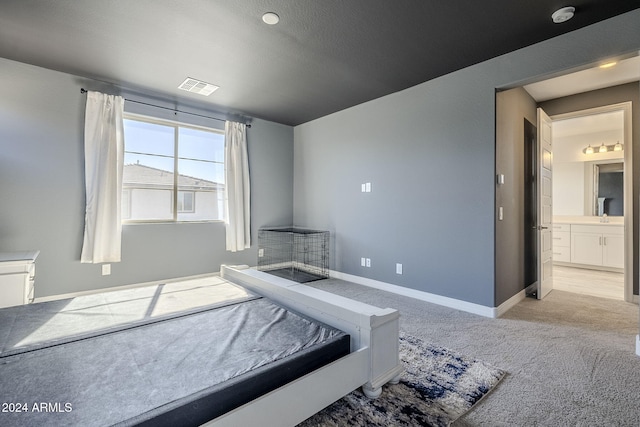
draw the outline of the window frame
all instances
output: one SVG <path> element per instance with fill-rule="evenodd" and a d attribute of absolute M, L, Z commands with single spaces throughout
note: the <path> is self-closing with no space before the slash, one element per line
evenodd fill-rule
<path fill-rule="evenodd" d="M 187 223 L 191 224 L 200 223 L 216 223 L 225 222 L 224 211 L 221 215 L 222 219 L 202 219 L 190 220 L 178 219 L 179 213 L 195 213 L 196 199 L 195 191 L 189 190 L 179 190 L 179 174 L 178 165 L 180 158 L 178 155 L 179 145 L 179 128 L 186 128 L 215 133 L 225 136 L 224 130 L 172 120 L 155 117 L 136 113 L 124 112 L 123 119 L 128 120 L 133 120 L 147 123 L 173 127 L 174 133 L 173 172 L 173 185 L 171 197 L 172 205 L 172 219 L 130 219 L 131 213 L 131 202 L 129 199 L 128 208 L 129 219 L 121 218 L 121 224 L 170 224 Z M 191 192 L 193 195 L 193 211 L 178 211 L 178 192 Z M 121 193 L 127 192 L 130 199 L 132 196 L 132 190 L 122 188 Z M 215 163 L 225 165 L 226 159 L 223 150 L 223 162 L 211 161 Z M 126 136 L 125 134 L 124 154 L 129 153 L 126 149 Z M 224 185 L 226 189 L 226 183 Z"/>
<path fill-rule="evenodd" d="M 196 209 L 196 200 L 195 191 L 191 190 L 179 190 L 178 188 L 177 193 L 178 199 L 178 214 L 183 213 L 195 213 Z M 185 197 L 187 194 L 191 196 L 191 209 L 185 209 Z M 194 222 L 192 221 L 185 221 L 188 222 Z M 179 208 L 181 204 L 182 208 Z"/>

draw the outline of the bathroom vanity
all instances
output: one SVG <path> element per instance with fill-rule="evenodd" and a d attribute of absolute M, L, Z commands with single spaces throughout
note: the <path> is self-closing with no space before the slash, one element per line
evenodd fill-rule
<path fill-rule="evenodd" d="M 573 218 L 554 219 L 552 236 L 553 240 L 553 259 L 555 264 L 614 271 L 624 271 L 624 225 L 621 218 L 611 218 L 604 222 L 598 217 L 575 217 Z"/>

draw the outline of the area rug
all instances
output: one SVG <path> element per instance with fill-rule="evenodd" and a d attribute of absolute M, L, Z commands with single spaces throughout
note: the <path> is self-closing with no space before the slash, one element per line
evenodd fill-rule
<path fill-rule="evenodd" d="M 369 399 L 358 389 L 301 423 L 299 427 L 325 426 L 329 427 L 358 426 L 366 427 L 377 426 L 383 427 L 392 426 L 447 426 L 470 410 L 479 401 L 503 378 L 505 372 L 480 361 L 465 356 L 445 348 L 431 345 L 415 337 L 404 334 L 400 335 L 400 356 L 406 370 L 398 384 L 384 386 L 382 395 L 376 399 Z"/>

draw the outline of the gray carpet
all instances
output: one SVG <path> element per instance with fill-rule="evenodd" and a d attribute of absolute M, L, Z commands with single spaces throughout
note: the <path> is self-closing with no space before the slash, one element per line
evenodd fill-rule
<path fill-rule="evenodd" d="M 452 426 L 640 426 L 640 358 L 635 353 L 635 337 L 638 333 L 638 306 L 620 301 L 583 296 L 555 290 L 542 301 L 527 298 L 499 319 L 490 319 L 335 279 L 308 283 L 308 285 L 377 306 L 397 308 L 401 313 L 401 331 L 426 341 L 478 359 L 503 369 L 509 373 L 493 391 L 467 414 L 456 421 Z"/>

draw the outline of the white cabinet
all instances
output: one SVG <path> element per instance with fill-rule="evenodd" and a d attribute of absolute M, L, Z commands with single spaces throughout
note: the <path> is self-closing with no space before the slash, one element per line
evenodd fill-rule
<path fill-rule="evenodd" d="M 553 224 L 552 232 L 553 246 L 553 260 L 560 262 L 571 262 L 571 234 L 570 232 L 571 228 L 570 224 Z"/>
<path fill-rule="evenodd" d="M 624 268 L 624 235 L 612 234 L 605 234 L 603 236 L 603 266 L 620 268 Z"/>
<path fill-rule="evenodd" d="M 624 268 L 624 226 L 600 225 L 571 225 L 571 262 L 574 263 L 617 268 Z"/>
<path fill-rule="evenodd" d="M 35 261 L 40 251 L 24 251 L 22 252 L 0 252 L 0 308 L 31 303 L 34 297 L 35 271 Z"/>

